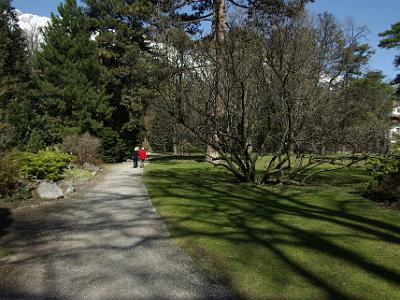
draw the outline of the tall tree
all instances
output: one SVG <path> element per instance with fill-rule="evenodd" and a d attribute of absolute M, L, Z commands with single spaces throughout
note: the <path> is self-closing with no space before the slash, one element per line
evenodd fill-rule
<path fill-rule="evenodd" d="M 43 133 L 46 143 L 59 142 L 65 134 L 83 133 L 87 131 L 101 137 L 113 110 L 109 102 L 111 96 L 106 88 L 111 79 L 105 68 L 101 66 L 96 43 L 93 39 L 90 29 L 90 23 L 82 8 L 78 6 L 75 0 L 68 0 L 58 7 L 59 16 L 52 14 L 51 23 L 44 31 L 44 43 L 42 51 L 38 54 L 35 69 L 35 81 L 37 85 L 43 126 Z"/>
<path fill-rule="evenodd" d="M 144 118 L 147 110 L 149 100 L 155 96 L 152 80 L 154 69 L 152 65 L 152 60 L 146 40 L 149 28 L 145 24 L 153 14 L 156 1 L 132 0 L 119 1 L 115 0 L 85 0 L 87 7 L 87 12 L 92 21 L 92 30 L 96 35 L 102 64 L 111 72 L 115 80 L 108 88 L 113 94 L 112 103 L 115 108 L 110 126 L 120 138 L 127 149 L 132 149 L 134 145 L 144 140 L 146 133 L 145 122 Z"/>
<path fill-rule="evenodd" d="M 226 76 L 224 72 L 225 66 L 224 56 L 225 42 L 225 37 L 227 33 L 227 28 L 226 24 L 228 3 L 234 9 L 238 9 L 246 11 L 249 18 L 261 14 L 285 15 L 290 16 L 297 14 L 304 9 L 305 4 L 314 0 L 200 0 L 196 1 L 186 0 L 166 0 L 168 1 L 159 1 L 164 4 L 163 8 L 169 10 L 173 22 L 182 22 L 186 24 L 189 32 L 193 32 L 193 29 L 198 29 L 198 25 L 202 22 L 211 20 L 212 24 L 212 45 L 214 53 L 212 59 L 213 63 L 212 78 L 215 87 L 209 101 L 210 113 L 214 116 L 210 126 L 210 143 L 207 149 L 207 154 L 211 160 L 219 158 L 218 150 L 211 146 L 211 144 L 218 144 L 219 139 L 216 126 L 224 122 L 226 103 L 226 95 L 225 86 Z"/>
<path fill-rule="evenodd" d="M 31 103 L 27 97 L 27 92 L 30 81 L 30 74 L 27 62 L 26 42 L 23 36 L 23 31 L 19 28 L 16 13 L 9 0 L 0 0 L 0 95 L 0 122 L 4 132 L 9 132 L 13 129 L 13 139 L 8 141 L 9 146 L 16 146 L 24 143 L 29 136 L 29 130 L 32 117 Z"/>

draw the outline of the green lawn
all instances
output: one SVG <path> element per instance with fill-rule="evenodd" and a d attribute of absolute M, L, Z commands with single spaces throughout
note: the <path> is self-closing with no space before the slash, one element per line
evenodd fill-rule
<path fill-rule="evenodd" d="M 400 299 L 400 211 L 388 210 L 364 199 L 354 192 L 356 186 L 368 179 L 363 170 L 345 171 L 322 175 L 313 181 L 327 182 L 318 186 L 296 187 L 262 187 L 246 184 L 239 185 L 224 171 L 204 163 L 189 161 L 152 162 L 145 170 L 145 181 L 153 202 L 179 245 L 187 251 L 200 266 L 230 286 L 235 293 L 246 299 Z"/>

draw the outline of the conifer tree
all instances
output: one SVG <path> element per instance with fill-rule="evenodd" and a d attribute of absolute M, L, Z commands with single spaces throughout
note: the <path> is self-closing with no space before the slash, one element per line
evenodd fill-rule
<path fill-rule="evenodd" d="M 112 114 L 112 108 L 109 103 L 110 97 L 106 90 L 106 86 L 110 79 L 106 69 L 100 64 L 96 42 L 92 38 L 89 21 L 82 8 L 78 6 L 75 0 L 68 0 L 58 7 L 59 16 L 52 14 L 50 26 L 45 29 L 43 50 L 37 56 L 35 72 L 35 81 L 38 88 L 41 105 L 42 123 L 44 127 L 42 132 L 46 133 L 45 140 L 47 144 L 60 141 L 65 134 L 82 133 L 87 131 L 95 135 L 100 136 Z"/>
<path fill-rule="evenodd" d="M 123 1 L 111 0 L 86 0 L 87 11 L 92 21 L 92 30 L 98 34 L 97 38 L 102 64 L 112 72 L 115 82 L 109 87 L 113 94 L 112 102 L 115 109 L 113 115 L 111 127 L 120 139 L 118 141 L 124 143 L 127 149 L 133 148 L 134 144 L 141 142 L 145 135 L 144 119 L 149 101 L 155 94 L 152 86 L 151 80 L 154 69 L 152 65 L 152 60 L 148 52 L 148 46 L 146 42 L 147 30 L 145 25 L 154 11 L 154 1 L 146 0 Z M 116 145 L 116 141 L 114 136 L 110 142 L 110 148 L 121 149 L 124 145 Z"/>
<path fill-rule="evenodd" d="M 23 36 L 23 32 L 18 25 L 17 17 L 14 9 L 11 5 L 10 0 L 0 0 L 0 97 L 0 127 L 5 128 L 12 128 L 13 134 L 12 140 L 8 142 L 8 146 L 17 146 L 25 142 L 29 136 L 32 120 L 34 119 L 31 104 L 27 93 L 30 82 L 30 72 L 27 63 L 26 42 Z"/>
<path fill-rule="evenodd" d="M 379 34 L 379 36 L 383 38 L 379 43 L 379 47 L 385 48 L 388 49 L 394 49 L 392 48 L 399 49 L 400 47 L 400 22 L 397 22 L 391 26 L 391 28 Z M 397 56 L 396 54 L 394 61 L 394 65 L 396 68 L 400 67 L 400 54 L 398 54 Z M 393 83 L 398 84 L 400 83 L 400 74 L 397 74 L 396 78 L 393 81 Z M 400 90 L 399 89 L 396 93 L 399 97 L 400 95 Z"/>

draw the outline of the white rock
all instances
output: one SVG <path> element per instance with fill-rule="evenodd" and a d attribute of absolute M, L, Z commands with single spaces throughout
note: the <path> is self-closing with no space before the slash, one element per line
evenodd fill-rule
<path fill-rule="evenodd" d="M 85 162 L 83 165 L 83 167 L 84 169 L 89 171 L 92 172 L 97 172 L 95 173 L 99 172 L 100 168 L 99 170 L 99 167 L 98 167 L 93 164 Z"/>
<path fill-rule="evenodd" d="M 56 183 L 50 182 L 42 182 L 37 189 L 37 193 L 40 198 L 45 199 L 58 199 L 64 197 L 64 194 L 62 190 Z"/>
<path fill-rule="evenodd" d="M 75 191 L 75 189 L 73 185 L 73 181 L 71 180 L 62 180 L 58 185 L 62 190 L 65 196 L 66 195 L 70 193 L 74 193 Z"/>

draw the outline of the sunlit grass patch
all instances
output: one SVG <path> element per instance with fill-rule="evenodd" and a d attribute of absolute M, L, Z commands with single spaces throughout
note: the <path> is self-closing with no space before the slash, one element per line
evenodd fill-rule
<path fill-rule="evenodd" d="M 353 192 L 356 188 L 370 179 L 362 167 L 354 170 L 342 170 L 317 176 L 308 187 L 286 186 L 258 186 L 250 184 L 237 184 L 232 176 L 225 171 L 207 164 L 188 161 L 151 163 L 145 170 L 145 181 L 153 202 L 177 243 L 187 251 L 200 266 L 230 286 L 234 292 L 247 299 L 396 299 L 400 293 L 400 211 L 387 211 Z"/>

